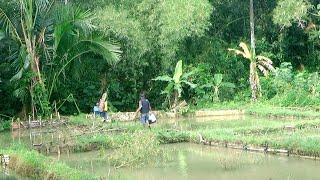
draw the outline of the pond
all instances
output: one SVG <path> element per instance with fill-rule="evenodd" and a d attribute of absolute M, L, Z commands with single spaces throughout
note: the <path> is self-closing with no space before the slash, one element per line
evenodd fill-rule
<path fill-rule="evenodd" d="M 169 161 L 165 164 L 140 168 L 123 168 L 116 170 L 110 167 L 107 161 L 102 160 L 98 151 L 83 153 L 78 153 L 60 156 L 59 159 L 74 168 L 82 170 L 104 177 L 110 175 L 114 177 L 128 179 L 146 179 L 150 180 L 167 179 L 188 179 L 192 180 L 205 179 L 222 179 L 220 180 L 244 179 L 319 179 L 318 171 L 320 167 L 320 161 L 317 161 L 299 158 L 248 152 L 224 148 L 220 148 L 186 143 L 181 144 L 176 144 L 164 145 L 163 147 L 168 153 Z"/>
<path fill-rule="evenodd" d="M 161 146 L 166 155 L 166 162 L 160 163 L 141 168 L 125 168 L 115 169 L 109 165 L 107 156 L 112 156 L 112 151 L 107 150 L 103 151 L 94 151 L 83 153 L 74 153 L 66 154 L 62 153 L 59 157 L 55 154 L 50 154 L 55 160 L 64 162 L 71 167 L 81 170 L 103 177 L 115 177 L 115 179 L 179 179 L 220 179 L 224 180 L 235 179 L 318 179 L 318 171 L 320 167 L 320 161 L 284 156 L 248 152 L 237 150 L 185 143 L 179 144 L 169 144 Z M 240 117 L 232 117 L 227 119 L 220 117 L 214 120 L 211 118 L 186 119 L 162 121 L 158 123 L 164 128 L 172 128 L 184 130 L 194 130 L 198 128 L 208 129 L 215 128 L 239 128 L 249 126 L 259 127 L 270 126 L 277 126 L 281 127 L 285 124 L 290 124 L 295 123 L 295 120 L 275 119 L 258 119 L 255 117 L 242 116 Z M 20 142 L 32 147 L 43 142 L 58 142 L 62 141 L 63 137 L 70 137 L 70 130 L 66 127 L 59 127 L 52 129 L 45 129 L 47 128 L 0 133 L 0 143 L 1 147 L 5 147 L 11 144 Z M 0 179 L 6 178 L 9 179 L 26 179 L 17 177 L 11 170 L 9 173 L 13 177 L 3 176 L 5 170 L 1 169 Z"/>

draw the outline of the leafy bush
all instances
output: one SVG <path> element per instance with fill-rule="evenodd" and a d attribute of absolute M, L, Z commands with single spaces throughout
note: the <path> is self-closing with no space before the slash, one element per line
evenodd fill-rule
<path fill-rule="evenodd" d="M 10 130 L 11 128 L 11 122 L 9 121 L 2 121 L 4 122 L 0 122 L 0 132 L 3 131 Z"/>
<path fill-rule="evenodd" d="M 280 65 L 280 67 L 276 69 L 275 73 L 272 77 L 262 78 L 261 81 L 262 87 L 265 98 L 267 100 L 271 99 L 270 103 L 275 104 L 282 106 L 313 106 L 319 104 L 319 98 L 318 98 L 320 90 L 320 79 L 318 73 L 319 72 L 309 73 L 305 71 L 294 74 L 292 68 L 293 70 L 291 63 L 285 62 Z"/>

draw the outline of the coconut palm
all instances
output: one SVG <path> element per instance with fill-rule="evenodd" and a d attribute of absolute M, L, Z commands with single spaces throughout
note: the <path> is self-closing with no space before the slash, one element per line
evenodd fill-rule
<path fill-rule="evenodd" d="M 59 77 L 70 63 L 77 61 L 83 55 L 89 53 L 99 54 L 110 62 L 118 61 L 120 52 L 119 47 L 108 43 L 102 39 L 94 35 L 95 29 L 92 23 L 92 14 L 86 11 L 85 12 L 70 5 L 65 5 L 53 0 L 20 0 L 17 5 L 21 8 L 17 14 L 9 16 L 4 10 L 0 8 L 0 27 L 5 31 L 6 35 L 16 42 L 18 47 L 17 52 L 13 55 L 15 59 L 14 65 L 16 66 L 17 72 L 15 76 L 11 80 L 17 80 L 21 79 L 23 75 L 29 72 L 33 74 L 29 79 L 30 83 L 24 83 L 29 85 L 28 89 L 30 93 L 31 103 L 33 115 L 39 111 L 46 114 L 49 112 L 43 112 L 45 109 L 49 110 L 49 98 Z M 55 72 L 53 77 L 47 76 L 45 72 Z M 48 80 L 44 80 L 44 77 L 48 77 Z"/>
<path fill-rule="evenodd" d="M 59 6 L 57 11 L 54 16 L 55 24 L 53 33 L 55 38 L 54 46 L 52 47 L 53 51 L 52 58 L 51 62 L 54 62 L 54 66 L 50 66 L 49 80 L 50 84 L 49 91 L 49 96 L 50 96 L 59 82 L 58 80 L 61 75 L 65 75 L 65 71 L 70 69 L 70 67 L 79 67 L 80 58 L 84 55 L 89 53 L 93 53 L 101 55 L 109 64 L 113 64 L 117 63 L 120 59 L 120 55 L 121 51 L 119 46 L 114 45 L 101 38 L 101 35 L 95 32 L 96 28 L 92 22 L 95 17 L 94 15 L 88 11 L 83 11 L 70 5 L 62 5 L 64 6 Z M 79 68 L 73 68 L 73 70 L 79 70 Z M 78 74 L 78 72 L 74 72 L 71 74 Z"/>
<path fill-rule="evenodd" d="M 272 64 L 273 64 L 272 60 L 264 56 L 259 55 L 257 56 L 251 51 L 249 49 L 247 45 L 243 42 L 241 42 L 239 46 L 240 46 L 242 50 L 232 49 L 228 48 L 230 49 L 227 50 L 235 52 L 238 55 L 242 55 L 242 56 L 250 61 L 250 74 L 249 78 L 252 94 L 252 100 L 256 102 L 257 98 L 261 96 L 261 88 L 258 75 L 257 68 L 266 76 L 267 76 L 270 71 L 274 71 L 275 70 Z"/>

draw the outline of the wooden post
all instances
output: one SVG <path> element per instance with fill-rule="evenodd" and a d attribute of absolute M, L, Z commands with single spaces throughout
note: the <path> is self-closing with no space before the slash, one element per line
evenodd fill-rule
<path fill-rule="evenodd" d="M 31 130 L 28 131 L 30 131 L 29 135 L 31 144 L 33 145 L 32 134 Z"/>
<path fill-rule="evenodd" d="M 20 127 L 18 131 L 19 143 L 21 143 L 21 138 Z M 20 123 L 19 122 L 19 124 L 20 124 Z"/>
<path fill-rule="evenodd" d="M 61 155 L 60 149 L 60 145 L 58 145 L 57 148 L 58 155 L 58 159 L 60 159 L 60 153 Z"/>
<path fill-rule="evenodd" d="M 41 131 L 40 134 L 41 144 L 43 144 L 43 133 Z"/>
<path fill-rule="evenodd" d="M 31 118 L 29 114 L 29 124 L 28 128 L 32 127 L 31 126 Z"/>
<path fill-rule="evenodd" d="M 11 121 L 11 133 L 13 130 L 13 119 L 15 118 L 12 118 Z"/>
<path fill-rule="evenodd" d="M 54 104 L 56 116 L 58 116 L 57 108 L 56 103 L 56 101 L 54 101 Z"/>
<path fill-rule="evenodd" d="M 46 145 L 46 150 L 47 156 L 50 152 L 50 149 L 48 145 Z"/>

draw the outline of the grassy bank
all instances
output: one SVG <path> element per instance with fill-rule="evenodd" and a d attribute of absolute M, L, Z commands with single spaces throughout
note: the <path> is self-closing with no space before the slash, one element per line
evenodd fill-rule
<path fill-rule="evenodd" d="M 10 161 L 9 168 L 16 172 L 18 174 L 24 177 L 28 177 L 34 179 L 68 179 L 72 180 L 85 179 L 99 179 L 99 177 L 95 177 L 94 175 L 79 171 L 72 168 L 63 163 L 58 162 L 39 153 L 33 150 L 31 150 L 20 144 L 15 145 L 5 149 L 1 149 L 0 152 L 1 153 L 10 155 Z"/>
<path fill-rule="evenodd" d="M 285 149 L 294 154 L 312 156 L 319 156 L 320 150 L 320 134 L 319 136 L 320 119 L 314 119 L 280 118 L 248 117 L 242 120 L 229 120 L 219 121 L 197 122 L 191 120 L 185 121 L 178 121 L 172 124 L 165 123 L 159 124 L 151 129 L 144 128 L 138 123 L 122 123 L 113 126 L 125 129 L 125 131 L 118 133 L 113 133 L 79 136 L 74 144 L 78 151 L 86 151 L 99 148 L 107 148 L 116 149 L 120 147 L 123 142 L 128 142 L 133 141 L 132 136 L 136 133 L 155 135 L 157 142 L 163 144 L 185 142 L 192 142 L 199 143 L 199 138 L 200 134 L 206 141 L 226 143 L 225 142 L 238 144 L 241 146 L 268 147 L 268 148 Z"/>
<path fill-rule="evenodd" d="M 296 118 L 294 117 L 303 118 L 314 118 L 319 117 L 320 119 L 320 112 L 318 107 L 309 106 L 301 107 L 296 107 L 276 106 L 272 104 L 269 103 L 271 102 L 259 102 L 252 104 L 254 103 L 248 102 L 236 102 L 230 101 L 232 102 L 224 102 L 222 103 L 212 104 L 202 107 L 197 107 L 191 108 L 194 110 L 192 111 L 201 110 L 228 110 L 233 109 L 244 110 L 246 114 L 248 114 L 260 116 L 281 117 L 291 117 Z"/>
<path fill-rule="evenodd" d="M 219 143 L 223 144 L 228 143 L 238 144 L 239 147 L 245 147 L 247 146 L 264 148 L 283 149 L 287 150 L 292 154 L 307 156 L 313 156 L 320 157 L 320 119 L 311 120 L 301 119 L 289 120 L 281 119 L 283 120 L 269 119 L 252 119 L 248 118 L 244 120 L 221 121 L 199 124 L 200 123 L 190 124 L 184 131 L 189 133 L 191 140 L 197 140 L 194 142 L 199 142 L 199 137 L 197 138 L 200 134 L 205 141 Z"/>

